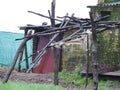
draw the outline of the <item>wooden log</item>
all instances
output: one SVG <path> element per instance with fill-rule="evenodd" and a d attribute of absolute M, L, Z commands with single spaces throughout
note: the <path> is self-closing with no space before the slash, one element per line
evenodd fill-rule
<path fill-rule="evenodd" d="M 5 77 L 3 79 L 3 83 L 6 83 L 8 80 L 13 70 L 19 56 L 19 54 L 24 46 L 25 46 L 25 43 L 31 38 L 25 38 L 21 44 L 20 45 L 15 55 L 12 63 L 8 70 L 5 74 Z M 31 35 L 32 31 L 30 31 L 27 36 Z"/>
<path fill-rule="evenodd" d="M 30 13 L 32 13 L 40 16 L 43 17 L 50 19 L 50 17 L 48 16 L 46 16 L 42 14 L 31 11 L 27 11 Z M 52 18 L 53 19 L 57 21 L 61 22 L 63 21 L 58 19 Z"/>

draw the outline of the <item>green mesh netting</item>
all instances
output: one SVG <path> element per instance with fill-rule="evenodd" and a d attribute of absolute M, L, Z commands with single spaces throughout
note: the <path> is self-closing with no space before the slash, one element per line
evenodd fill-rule
<path fill-rule="evenodd" d="M 16 52 L 22 41 L 22 40 L 15 41 L 15 39 L 23 37 L 24 35 L 20 33 L 16 33 L 6 32 L 0 32 L 0 65 L 9 67 L 10 66 L 12 62 Z M 32 40 L 28 41 L 27 44 L 28 56 L 31 54 L 32 50 Z M 25 68 L 25 62 L 22 62 L 22 64 L 21 68 Z M 18 66 L 18 61 L 15 67 L 16 69 Z M 31 62 L 31 58 L 29 58 L 29 64 Z M 24 58 L 26 56 L 23 56 L 23 60 Z"/>

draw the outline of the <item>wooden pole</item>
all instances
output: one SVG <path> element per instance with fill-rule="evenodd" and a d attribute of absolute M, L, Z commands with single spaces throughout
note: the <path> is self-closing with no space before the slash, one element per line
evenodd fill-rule
<path fill-rule="evenodd" d="M 25 51 L 25 55 L 26 65 L 26 69 L 30 68 L 29 67 L 28 57 L 27 48 L 27 43 L 25 43 L 25 48 L 24 46 Z M 27 35 L 28 31 L 29 30 L 25 30 L 24 35 L 25 37 Z"/>
<path fill-rule="evenodd" d="M 55 8 L 56 0 L 53 0 L 51 6 L 51 21 L 52 27 L 55 27 Z"/>
<path fill-rule="evenodd" d="M 8 80 L 13 70 L 19 56 L 19 54 L 21 51 L 22 50 L 23 50 L 24 45 L 25 47 L 25 43 L 31 38 L 25 38 L 21 44 L 20 45 L 15 55 L 12 63 L 10 67 L 6 73 L 5 72 L 5 77 L 3 79 L 3 83 L 6 83 Z M 32 31 L 30 31 L 27 36 L 31 35 Z"/>
<path fill-rule="evenodd" d="M 93 43 L 92 50 L 92 54 L 93 68 L 93 79 L 94 85 L 93 90 L 98 90 L 98 71 L 97 58 L 97 45 L 96 47 L 97 39 L 96 26 L 97 25 L 95 25 L 93 17 L 91 12 L 90 11 L 90 16 L 92 27 L 92 35 Z"/>
<path fill-rule="evenodd" d="M 57 55 L 57 48 L 53 46 L 52 48 L 54 60 L 54 84 L 57 85 L 59 84 L 58 74 L 59 72 L 58 62 Z M 55 18 L 54 20 L 55 16 L 55 8 L 56 0 L 53 0 L 51 6 L 51 26 L 54 27 L 55 27 Z"/>
<path fill-rule="evenodd" d="M 57 54 L 58 52 L 56 47 L 52 47 L 53 54 L 54 60 L 54 84 L 57 85 L 59 84 L 59 76 L 58 78 L 59 70 L 59 59 L 57 58 L 59 58 Z"/>
<path fill-rule="evenodd" d="M 85 89 L 87 87 L 88 83 L 88 79 L 89 67 L 89 36 L 88 35 L 90 34 L 86 34 L 86 40 L 87 38 L 86 47 L 86 80 Z"/>
<path fill-rule="evenodd" d="M 20 60 L 19 58 L 18 67 L 18 72 L 22 71 L 21 70 L 21 63 L 23 55 L 24 49 L 24 47 L 22 51 L 21 49 L 21 52 L 19 54 Z"/>

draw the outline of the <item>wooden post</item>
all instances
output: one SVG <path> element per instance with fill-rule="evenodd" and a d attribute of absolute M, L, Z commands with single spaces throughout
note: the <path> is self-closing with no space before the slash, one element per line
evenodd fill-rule
<path fill-rule="evenodd" d="M 27 43 L 25 43 L 25 48 L 24 46 L 25 51 L 25 55 L 26 65 L 26 69 L 30 68 L 29 67 L 28 57 L 27 48 Z M 24 32 L 24 36 L 26 36 L 28 32 L 28 30 L 25 30 Z"/>
<path fill-rule="evenodd" d="M 86 40 L 87 38 L 86 47 L 86 81 L 85 88 L 86 88 L 88 83 L 88 79 L 89 67 L 89 36 L 88 35 L 90 34 L 86 34 Z"/>
<path fill-rule="evenodd" d="M 57 58 L 59 58 L 57 54 L 58 52 L 57 53 L 57 48 L 56 47 L 52 47 L 53 54 L 54 60 L 54 84 L 57 85 L 59 84 L 59 80 L 58 76 L 59 72 L 59 59 Z"/>
<path fill-rule="evenodd" d="M 19 57 L 18 68 L 18 72 L 22 71 L 21 70 L 21 63 L 23 55 L 24 49 L 23 47 L 23 49 L 19 54 L 20 59 Z"/>
<path fill-rule="evenodd" d="M 96 28 L 93 17 L 91 12 L 90 11 L 90 16 L 92 27 L 92 35 L 93 43 L 92 50 L 92 54 L 93 68 L 93 79 L 94 85 L 93 90 L 98 90 L 98 71 L 97 58 L 97 46 L 96 45 L 97 41 L 97 37 Z"/>
<path fill-rule="evenodd" d="M 21 44 L 20 45 L 15 55 L 12 63 L 10 67 L 6 73 L 4 78 L 3 79 L 3 83 L 6 83 L 8 80 L 13 70 L 19 56 L 19 54 L 21 51 L 22 50 L 23 50 L 24 45 L 25 47 L 25 43 L 31 38 L 25 38 Z M 27 36 L 31 35 L 32 31 L 30 31 Z"/>
<path fill-rule="evenodd" d="M 52 27 L 55 27 L 55 8 L 56 0 L 53 0 L 51 6 L 51 18 L 52 16 L 51 23 Z"/>
<path fill-rule="evenodd" d="M 36 36 L 33 36 L 32 49 L 32 55 L 33 53 L 32 61 L 35 59 L 36 55 L 37 54 L 33 54 L 38 51 L 37 50 L 37 47 L 39 39 L 38 36 L 34 35 Z M 34 31 L 34 34 L 38 33 L 36 32 L 38 31 Z"/>
<path fill-rule="evenodd" d="M 57 85 L 59 84 L 58 74 L 59 72 L 59 66 L 58 65 L 59 61 L 58 63 L 59 58 L 57 56 L 57 48 L 53 46 L 52 48 L 54 60 L 54 84 Z M 51 26 L 54 27 L 55 27 L 55 19 L 54 21 L 55 15 L 55 8 L 56 0 L 53 0 L 51 6 Z M 58 36 L 59 36 L 59 35 L 58 34 Z"/>

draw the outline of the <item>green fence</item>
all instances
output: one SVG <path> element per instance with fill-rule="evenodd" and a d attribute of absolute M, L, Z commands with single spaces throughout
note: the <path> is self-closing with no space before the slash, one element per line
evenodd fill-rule
<path fill-rule="evenodd" d="M 10 66 L 12 62 L 16 52 L 18 48 L 22 41 L 22 40 L 15 41 L 15 39 L 23 37 L 24 35 L 20 33 L 16 33 L 6 32 L 0 32 L 0 65 L 9 67 Z M 31 54 L 32 50 L 32 40 L 27 42 L 28 56 Z M 25 68 L 25 62 L 22 62 L 22 68 Z M 17 68 L 18 64 L 18 61 L 15 67 Z M 30 64 L 31 59 L 30 57 L 29 62 Z M 23 58 L 24 60 L 24 55 Z"/>

